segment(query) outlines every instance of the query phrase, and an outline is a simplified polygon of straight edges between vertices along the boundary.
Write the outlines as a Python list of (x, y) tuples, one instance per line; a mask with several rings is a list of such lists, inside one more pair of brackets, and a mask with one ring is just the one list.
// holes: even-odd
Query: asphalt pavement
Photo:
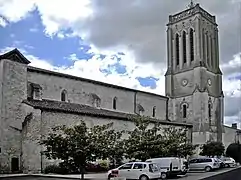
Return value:
[[(237, 168), (232, 168), (219, 170), (212, 172), (189, 172), (186, 176), (182, 177), (175, 178), (175, 180), (219, 180), (241, 180), (241, 167)], [(1, 177), (0, 175), (0, 180), (77, 180), (77, 178), (72, 176), (60, 177), (56, 177), (54, 176), (50, 177), (46, 176), (42, 176), (38, 175), (39, 176), (30, 176), (10, 177)], [(96, 180), (105, 180), (108, 178), (104, 178), (104, 174), (100, 179), (100, 175), (96, 174), (96, 176), (94, 177), (87, 177), (87, 179)]]
[(237, 168), (239, 169), (234, 169), (233, 171), (229, 171), (228, 173), (219, 174), (213, 177), (210, 177), (202, 179), (203, 180), (241, 180), (241, 168)]

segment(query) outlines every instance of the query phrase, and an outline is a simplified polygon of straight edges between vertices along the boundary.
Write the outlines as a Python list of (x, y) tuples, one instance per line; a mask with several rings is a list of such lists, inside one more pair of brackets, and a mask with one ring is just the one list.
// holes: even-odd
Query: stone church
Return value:
[(134, 128), (133, 122), (129, 119), (129, 115), (140, 115), (149, 116), (153, 122), (158, 121), (164, 126), (184, 127), (188, 129), (187, 134), (190, 140), (195, 144), (202, 144), (209, 140), (222, 141), (226, 147), (240, 138), (236, 123), (231, 127), (224, 126), (223, 122), (224, 114), (224, 97), (222, 89), (222, 73), (219, 67), (219, 53), (218, 30), (215, 18), (197, 4), (177, 14), (169, 16), (169, 21), (167, 25), (167, 70), (165, 75), (166, 81), (166, 96), (141, 91), (69, 75), (29, 66), (30, 61), (23, 56), (19, 51), (15, 49), (0, 56), (0, 169), (12, 172), (22, 171), (27, 172), (40, 172), (49, 163), (41, 153), (43, 149), (37, 142), (50, 132), (52, 127), (65, 124), (71, 126), (84, 119), (89, 126), (114, 122), (114, 127), (118, 130), (130, 130)]

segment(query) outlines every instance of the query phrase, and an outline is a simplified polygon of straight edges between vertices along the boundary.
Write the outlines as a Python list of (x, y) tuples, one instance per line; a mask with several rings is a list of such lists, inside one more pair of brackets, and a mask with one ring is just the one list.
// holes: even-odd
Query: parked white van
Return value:
[(187, 160), (183, 158), (173, 157), (164, 157), (162, 158), (155, 158), (146, 160), (146, 162), (154, 163), (157, 164), (158, 168), (161, 170), (166, 170), (167, 172), (167, 176), (171, 176), (184, 175), (187, 173), (188, 169), (188, 165)]

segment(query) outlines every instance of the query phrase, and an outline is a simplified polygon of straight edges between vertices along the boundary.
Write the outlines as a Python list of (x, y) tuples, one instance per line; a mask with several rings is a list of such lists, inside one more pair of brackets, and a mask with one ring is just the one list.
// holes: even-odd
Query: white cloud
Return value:
[[(146, 91), (164, 95), (164, 75), (163, 73), (165, 68), (159, 72), (150, 65), (149, 66), (135, 63), (134, 55), (128, 55), (122, 56), (122, 61), (121, 59), (120, 64), (126, 66), (126, 73), (121, 75), (116, 72), (115, 69), (109, 69), (109, 66), (117, 63), (118, 62), (116, 58), (112, 58), (114, 53), (115, 52), (109, 52), (105, 51), (106, 57), (102, 60), (100, 59), (98, 53), (93, 49), (89, 50), (91, 52), (95, 51), (96, 55), (91, 58), (92, 59), (87, 60), (79, 59), (75, 54), (71, 54), (68, 58), (73, 61), (73, 65), (69, 67), (61, 66), (63, 67), (57, 67), (52, 65), (49, 60), (44, 60), (29, 54), (26, 50), (22, 49), (18, 49), (25, 55), (25, 57), (31, 61), (31, 66), (42, 68), (49, 70), (56, 71), (72, 75), (86, 78), (96, 80), (113, 84)], [(135, 77), (149, 77), (153, 76), (161, 79), (157, 83), (157, 89), (152, 89), (149, 87), (145, 87), (141, 86), (139, 81)], [(13, 49), (13, 47), (9, 47), (0, 51), (0, 54), (9, 51)], [(107, 69), (111, 71), (111, 74), (106, 74), (100, 71), (104, 69)]]
[(7, 24), (6, 20), (2, 17), (0, 15), (0, 26), (4, 27), (8, 25)]
[(8, 19), (8, 21), (12, 22), (16, 22), (26, 17), (35, 7), (34, 0), (21, 0), (23, 1), (17, 0), (0, 0), (0, 14)]
[[(57, 67), (52, 65), (50, 60), (44, 60), (29, 54), (23, 49), (19, 49), (31, 62), (30, 66), (33, 66), (59, 72), (81, 77), (95, 80), (113, 84), (127, 87), (141, 90), (158, 94), (165, 95), (165, 80), (164, 73), (167, 67), (160, 68), (158, 70), (150, 65), (148, 66), (142, 64), (136, 63), (133, 54), (122, 56), (120, 55), (122, 59), (119, 63), (122, 65), (126, 66), (126, 73), (122, 74), (118, 74), (114, 68), (110, 69), (109, 70), (109, 66), (117, 63), (119, 61), (113, 57), (114, 52), (105, 52), (106, 56), (104, 59), (100, 59), (98, 53), (95, 49), (91, 49), (90, 52), (94, 52), (97, 54), (88, 60), (79, 59), (76, 54), (72, 54), (67, 58), (73, 61), (73, 65), (68, 67), (63, 66), (61, 67)], [(225, 96), (225, 123), (230, 124), (234, 122), (239, 122), (241, 117), (241, 111), (239, 98), (241, 101), (241, 81), (237, 79), (232, 79), (224, 78), (223, 84), (223, 88)], [(141, 86), (140, 82), (135, 77), (149, 77), (151, 76), (160, 79), (156, 81), (156, 88), (152, 89), (149, 87), (145, 87)], [(106, 74), (100, 71), (104, 69), (107, 69), (112, 73)], [(11, 47), (3, 49), (0, 53), (3, 53), (12, 49)], [(231, 107), (235, 106), (235, 108)]]
[[(146, 1), (140, 1), (139, 8), (130, 8), (127, 1), (115, 1), (102, 0), (98, 1), (92, 0), (93, 4), (90, 4), (90, 0), (21, 0), (0, 0), (0, 15), (11, 22), (16, 22), (28, 16), (30, 12), (37, 8), (41, 17), (42, 23), (45, 28), (45, 33), (50, 36), (55, 35), (61, 38), (69, 37), (75, 35), (79, 35), (90, 38), (93, 44), (91, 50), (97, 55), (100, 51), (98, 47), (103, 47), (101, 53), (107, 54), (107, 57), (101, 61), (95, 56), (91, 59), (87, 61), (80, 60), (73, 54), (71, 58), (74, 62), (73, 66), (69, 67), (55, 67), (51, 65), (50, 61), (43, 60), (30, 55), (25, 52), (25, 56), (32, 61), (31, 65), (51, 70), (56, 70), (61, 72), (111, 83), (144, 90), (160, 94), (164, 94), (165, 81), (164, 80), (164, 73), (166, 69), (165, 60), (166, 43), (165, 42), (165, 24), (168, 19), (168, 14), (184, 9), (187, 1), (179, 2), (154, 0), (146, 5)], [(223, 88), (226, 96), (236, 97), (240, 97), (240, 80), (228, 80), (231, 75), (234, 76), (240, 71), (240, 56), (236, 55), (230, 62), (227, 58), (232, 54), (237, 53), (237, 38), (236, 34), (231, 34), (237, 31), (238, 17), (235, 13), (237, 13), (237, 4), (230, 5), (228, 1), (218, 2), (221, 0), (211, 1), (203, 0), (201, 5), (218, 15), (217, 19), (220, 26), (220, 39), (221, 51), (220, 60), (224, 74)], [(105, 75), (98, 70), (106, 67), (117, 62), (111, 59), (111, 55), (118, 51), (125, 52), (126, 56), (125, 55), (120, 63), (126, 66), (127, 73), (123, 75), (118, 75), (113, 68), (110, 75)], [(152, 76), (159, 78), (156, 89), (145, 88), (141, 86), (135, 77), (147, 77)], [(63, 31), (69, 28), (74, 31), (73, 34), (67, 34)], [(86, 32), (82, 27), (83, 23), (89, 25)], [(0, 17), (0, 25), (6, 25), (6, 21), (1, 22)], [(155, 64), (150, 63), (144, 64), (138, 62), (155, 62)], [(231, 116), (225, 117), (229, 123)], [(240, 0), (233, 0), (232, 2), (240, 2)], [(160, 66), (161, 61), (165, 66)], [(232, 25), (232, 31), (229, 31)], [(230, 23), (226, 23), (228, 19)]]

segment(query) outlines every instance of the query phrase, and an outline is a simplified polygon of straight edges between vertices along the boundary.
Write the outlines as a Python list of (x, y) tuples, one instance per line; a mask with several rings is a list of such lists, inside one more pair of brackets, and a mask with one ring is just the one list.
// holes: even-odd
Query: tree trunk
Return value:
[(84, 165), (80, 165), (80, 170), (81, 176), (81, 180), (84, 180), (85, 166)]

